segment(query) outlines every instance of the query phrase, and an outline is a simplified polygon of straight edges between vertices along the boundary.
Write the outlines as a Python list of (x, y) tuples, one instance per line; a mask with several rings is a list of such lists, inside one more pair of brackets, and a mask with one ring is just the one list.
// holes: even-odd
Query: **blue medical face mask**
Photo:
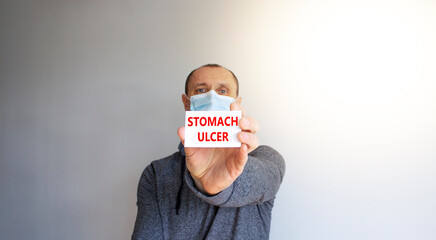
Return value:
[(230, 104), (234, 102), (236, 100), (233, 98), (228, 96), (224, 96), (217, 94), (215, 90), (211, 90), (207, 92), (202, 94), (200, 94), (191, 96), (190, 99), (191, 104), (190, 105), (190, 110), (193, 111), (230, 111)]

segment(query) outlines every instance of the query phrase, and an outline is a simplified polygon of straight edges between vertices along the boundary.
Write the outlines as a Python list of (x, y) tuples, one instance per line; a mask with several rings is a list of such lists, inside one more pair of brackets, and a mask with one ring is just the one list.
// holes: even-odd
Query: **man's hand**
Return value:
[[(186, 160), (186, 165), (197, 187), (200, 191), (211, 195), (215, 195), (231, 185), (242, 172), (248, 159), (248, 153), (257, 148), (259, 144), (259, 140), (255, 134), (259, 128), (257, 121), (253, 118), (245, 116), (245, 113), (241, 106), (237, 103), (232, 103), (230, 106), (230, 110), (242, 110), (242, 117), (240, 120), (239, 125), (242, 131), (238, 133), (238, 138), (241, 143), (241, 148), (185, 148)], [(178, 134), (183, 144), (184, 144), (185, 134), (185, 128), (181, 126), (178, 130)]]

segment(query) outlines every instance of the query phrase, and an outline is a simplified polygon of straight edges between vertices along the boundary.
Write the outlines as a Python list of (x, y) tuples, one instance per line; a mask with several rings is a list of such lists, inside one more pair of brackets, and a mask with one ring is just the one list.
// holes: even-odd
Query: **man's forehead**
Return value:
[(212, 84), (225, 87), (230, 90), (236, 88), (235, 92), (237, 97), (239, 90), (239, 84), (237, 79), (235, 75), (229, 70), (221, 66), (217, 65), (206, 65), (192, 71), (189, 75), (185, 83), (185, 93), (188, 94), (188, 91), (192, 91), (194, 87), (198, 84), (206, 83), (207, 84), (212, 85)]
[(204, 78), (212, 77), (218, 77), (231, 79), (234, 77), (233, 76), (230, 71), (222, 67), (215, 67), (205, 66), (195, 70), (195, 71), (192, 76), (192, 79), (201, 80)]

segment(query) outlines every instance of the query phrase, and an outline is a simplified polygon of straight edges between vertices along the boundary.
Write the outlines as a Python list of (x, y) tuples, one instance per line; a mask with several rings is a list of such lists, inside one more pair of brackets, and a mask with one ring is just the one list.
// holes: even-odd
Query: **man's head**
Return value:
[[(185, 83), (185, 94), (182, 95), (182, 100), (186, 111), (190, 110), (190, 102), (189, 98), (194, 95), (201, 94), (205, 93), (211, 90), (215, 90), (218, 94), (231, 97), (235, 99), (238, 97), (239, 89), (239, 84), (237, 79), (235, 75), (229, 70), (217, 64), (207, 64), (196, 69), (191, 72), (188, 76)], [(240, 103), (240, 97), (235, 101)]]

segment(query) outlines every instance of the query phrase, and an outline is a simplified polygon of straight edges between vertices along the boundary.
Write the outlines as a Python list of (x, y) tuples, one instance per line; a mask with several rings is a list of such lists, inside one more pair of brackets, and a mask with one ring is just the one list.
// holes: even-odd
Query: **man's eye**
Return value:
[(226, 90), (220, 90), (219, 93), (224, 94), (228, 93), (228, 91)]
[(207, 91), (205, 89), (201, 88), (202, 89), (197, 89), (197, 92), (201, 93), (205, 93)]

